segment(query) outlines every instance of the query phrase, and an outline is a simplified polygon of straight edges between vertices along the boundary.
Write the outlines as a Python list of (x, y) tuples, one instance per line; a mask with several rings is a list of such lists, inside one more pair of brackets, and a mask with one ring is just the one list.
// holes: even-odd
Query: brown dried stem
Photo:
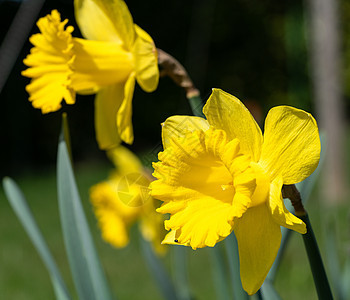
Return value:
[(168, 76), (179, 86), (186, 90), (186, 98), (191, 98), (200, 95), (199, 91), (194, 85), (191, 79), (183, 66), (173, 57), (164, 51), (158, 48), (157, 50), (158, 54), (158, 63), (161, 68), (160, 76)]

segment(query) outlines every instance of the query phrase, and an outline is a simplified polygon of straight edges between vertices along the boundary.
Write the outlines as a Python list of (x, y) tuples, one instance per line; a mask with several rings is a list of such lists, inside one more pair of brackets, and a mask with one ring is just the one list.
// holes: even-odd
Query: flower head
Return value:
[(26, 89), (30, 95), (29, 99), (35, 108), (40, 108), (44, 114), (59, 110), (63, 99), (68, 104), (75, 104), (75, 93), (84, 94), (97, 94), (95, 101), (95, 123), (97, 139), (101, 149), (110, 149), (119, 144), (121, 140), (129, 143), (133, 143), (132, 114), (132, 97), (136, 80), (143, 90), (150, 92), (155, 90), (158, 84), (159, 74), (157, 62), (157, 53), (152, 38), (144, 31), (133, 23), (132, 17), (124, 1), (120, 0), (105, 1), (99, 0), (78, 0), (74, 1), (76, 19), (82, 33), (86, 39), (75, 38), (71, 35), (74, 30), (72, 26), (65, 27), (68, 20), (61, 21), (61, 17), (57, 10), (53, 10), (49, 15), (40, 19), (37, 23), (40, 33), (34, 35), (29, 39), (34, 46), (24, 62), (29, 68), (23, 71), (23, 75), (33, 79)]
[(207, 120), (198, 117), (174, 116), (167, 119), (162, 128), (162, 135), (164, 151), (159, 154), (159, 162), (154, 164), (154, 175), (158, 180), (151, 183), (151, 195), (164, 202), (158, 211), (171, 214), (170, 219), (165, 222), (165, 228), (171, 231), (162, 242), (170, 244), (178, 244), (190, 246), (194, 249), (207, 246), (213, 246), (234, 231), (238, 242), (242, 283), (245, 290), (250, 294), (255, 293), (261, 286), (276, 256), (280, 243), (281, 236), (280, 225), (302, 233), (306, 232), (305, 224), (285, 208), (281, 192), (282, 184), (292, 184), (302, 181), (314, 171), (318, 164), (320, 153), (320, 143), (317, 125), (312, 115), (301, 110), (286, 106), (272, 108), (266, 117), (264, 135), (247, 109), (238, 99), (218, 89), (214, 89), (203, 110)]
[(129, 228), (138, 221), (140, 221), (140, 229), (143, 236), (147, 241), (151, 242), (155, 250), (159, 253), (164, 253), (165, 247), (160, 243), (165, 234), (163, 223), (164, 219), (162, 215), (156, 212), (157, 201), (150, 196), (148, 186), (151, 181), (143, 169), (141, 163), (134, 154), (124, 147), (120, 146), (119, 147), (109, 151), (108, 154), (110, 158), (116, 166), (116, 170), (114, 170), (106, 181), (94, 185), (90, 190), (90, 197), (102, 234), (103, 240), (118, 248), (125, 247), (129, 242)]

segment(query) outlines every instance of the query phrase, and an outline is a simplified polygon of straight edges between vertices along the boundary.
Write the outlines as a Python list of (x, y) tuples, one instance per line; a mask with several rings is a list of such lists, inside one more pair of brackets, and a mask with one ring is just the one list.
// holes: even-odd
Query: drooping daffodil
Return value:
[(140, 231), (144, 239), (152, 243), (154, 250), (160, 254), (164, 253), (166, 247), (160, 243), (166, 234), (163, 225), (164, 219), (162, 215), (156, 212), (156, 208), (158, 200), (153, 199), (149, 194), (149, 184), (151, 181), (150, 177), (144, 170), (140, 161), (133, 153), (122, 146), (107, 151), (108, 155), (114, 164), (116, 168), (110, 175), (108, 179), (93, 186), (90, 190), (90, 199), (101, 231), (102, 237), (105, 241), (117, 248), (125, 247), (130, 241), (129, 230), (132, 225), (139, 221)]
[(164, 151), (159, 153), (159, 162), (154, 163), (154, 176), (158, 179), (151, 183), (151, 195), (164, 202), (157, 211), (164, 214), (169, 213), (171, 218), (165, 221), (165, 228), (170, 231), (162, 243), (190, 246), (194, 249), (208, 246), (212, 247), (229, 235), (233, 230), (238, 242), (242, 287), (250, 294), (254, 294), (261, 286), (277, 254), (281, 239), (280, 225), (303, 234), (306, 233), (306, 226), (302, 221), (287, 210), (284, 204), (281, 191), (283, 184), (294, 184), (307, 178), (317, 167), (320, 155), (320, 142), (317, 124), (310, 113), (288, 106), (277, 106), (270, 110), (265, 121), (264, 135), (252, 116), (243, 104), (235, 97), (218, 89), (214, 89), (203, 110), (207, 120), (198, 117), (182, 116), (174, 116), (167, 119), (162, 125), (162, 136)]
[(101, 149), (110, 149), (119, 144), (121, 140), (129, 144), (133, 143), (132, 112), (132, 99), (136, 80), (143, 90), (147, 92), (153, 91), (157, 88), (159, 77), (156, 48), (152, 39), (147, 33), (134, 23), (128, 8), (123, 0), (74, 0), (75, 16), (81, 32), (86, 39), (72, 37), (73, 26), (66, 26), (68, 20), (61, 21), (61, 17), (58, 11), (54, 10), (48, 15), (37, 22), (40, 32), (31, 36), (30, 41), (34, 46), (24, 62), (29, 68), (21, 72), (24, 76), (32, 78), (31, 83), (26, 88), (33, 106), (41, 109), (43, 114), (60, 110), (63, 99), (68, 104), (75, 104), (75, 94), (93, 94), (97, 93), (95, 101), (95, 124), (97, 141)]

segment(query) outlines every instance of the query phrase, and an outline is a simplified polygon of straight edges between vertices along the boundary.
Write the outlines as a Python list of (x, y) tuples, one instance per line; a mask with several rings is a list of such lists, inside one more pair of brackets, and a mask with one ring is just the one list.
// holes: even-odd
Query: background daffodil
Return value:
[(93, 94), (97, 93), (95, 101), (95, 122), (97, 141), (101, 149), (109, 149), (119, 144), (121, 140), (129, 144), (133, 142), (132, 115), (132, 98), (136, 79), (143, 90), (150, 92), (155, 90), (158, 84), (159, 76), (157, 61), (157, 52), (151, 37), (139, 27), (133, 23), (132, 17), (124, 1), (120, 0), (105, 1), (99, 0), (76, 0), (74, 3), (77, 22), (85, 39), (76, 38), (72, 37), (73, 27), (68, 25), (65, 29), (68, 20), (61, 21), (60, 14), (55, 10), (37, 22), (40, 32), (31, 36), (30, 41), (34, 46), (24, 62), (29, 68), (23, 71), (23, 75), (33, 79), (26, 89), (30, 95), (29, 99), (35, 108), (40, 108), (44, 114), (60, 109), (62, 100), (69, 104), (75, 104), (75, 93), (86, 94)]
[(93, 186), (90, 190), (90, 197), (99, 226), (101, 230), (103, 239), (115, 247), (119, 248), (124, 247), (129, 243), (129, 228), (139, 220), (140, 230), (144, 239), (152, 243), (153, 248), (160, 254), (164, 253), (165, 249), (161, 242), (165, 235), (163, 224), (164, 219), (162, 215), (156, 212), (157, 201), (150, 196), (148, 187), (151, 180), (144, 170), (141, 163), (134, 154), (124, 147), (120, 146), (107, 152), (116, 167), (107, 180)]
[(198, 117), (174, 116), (167, 119), (162, 128), (163, 152), (159, 153), (159, 162), (154, 164), (154, 175), (158, 180), (151, 183), (151, 195), (164, 202), (158, 211), (171, 214), (170, 219), (165, 222), (165, 228), (170, 231), (163, 243), (187, 245), (195, 249), (199, 247), (213, 246), (234, 231), (238, 242), (242, 285), (249, 294), (254, 294), (261, 286), (275, 258), (280, 245), (281, 236), (280, 225), (304, 234), (306, 230), (305, 224), (285, 208), (281, 191), (283, 184), (294, 184), (303, 180), (311, 174), (317, 167), (320, 155), (320, 143), (317, 123), (310, 114), (301, 110), (287, 106), (274, 107), (269, 111), (265, 123), (264, 135), (248, 110), (238, 99), (218, 89), (214, 89), (203, 110), (207, 120)]

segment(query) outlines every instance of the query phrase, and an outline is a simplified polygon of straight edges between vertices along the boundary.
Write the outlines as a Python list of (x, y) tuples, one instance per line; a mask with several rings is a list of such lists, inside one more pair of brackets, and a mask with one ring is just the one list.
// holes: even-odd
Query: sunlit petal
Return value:
[(312, 115), (304, 111), (291, 107), (285, 106), (273, 107), (269, 112), (265, 122), (264, 140), (260, 162), (261, 165), (266, 169), (273, 181), (278, 175), (282, 176), (284, 184), (294, 184), (301, 181), (310, 176), (317, 166), (320, 158), (320, 148), (321, 150), (318, 128), (315, 120)]
[(224, 130), (226, 132), (229, 139), (237, 138), (240, 140), (241, 150), (243, 153), (249, 155), (253, 161), (258, 161), (260, 157), (261, 146), (263, 140), (260, 128), (259, 127), (253, 117), (243, 103), (235, 97), (219, 89), (213, 89), (212, 93), (205, 106), (204, 107), (203, 111), (208, 120), (209, 124), (215, 128)]
[(87, 39), (101, 41), (111, 41), (124, 45), (126, 50), (130, 50), (135, 39), (135, 35), (132, 17), (124, 1), (120, 0), (112, 0), (108, 1), (98, 0), (75, 0), (74, 2), (76, 19), (82, 33)]
[(102, 87), (104, 87), (118, 83), (125, 83), (133, 70), (133, 61), (132, 54), (117, 44), (112, 42), (93, 41), (74, 38), (74, 49), (76, 58), (73, 64), (74, 72), (71, 85), (76, 92), (91, 90), (92, 93)]
[(124, 97), (117, 115), (117, 120), (118, 132), (122, 140), (130, 145), (132, 143), (134, 138), (133, 134), (132, 119), (132, 99), (134, 91), (135, 83), (135, 75), (133, 72), (128, 79), (124, 87)]
[(199, 117), (187, 116), (172, 116), (167, 119), (162, 125), (162, 137), (163, 147), (166, 148), (172, 144), (172, 140), (181, 137), (183, 137), (186, 133), (191, 132), (198, 130), (206, 131), (209, 127), (208, 122), (204, 119)]
[(158, 61), (157, 52), (153, 41), (151, 37), (142, 29), (139, 26), (135, 25), (137, 36), (133, 49), (135, 65), (136, 77), (138, 83), (144, 91), (148, 92), (152, 92), (157, 88), (159, 79)]
[(71, 81), (71, 77), (73, 72), (71, 68), (73, 62), (75, 58), (74, 52), (72, 51), (73, 45), (71, 34), (74, 28), (69, 26), (65, 29), (67, 20), (61, 22), (60, 14), (54, 9), (51, 14), (39, 19), (37, 23), (41, 33), (33, 35), (30, 40), (34, 46), (31, 50), (30, 54), (23, 61), (29, 68), (23, 71), (21, 75), (32, 78), (31, 84), (27, 85), (26, 89), (30, 96), (29, 99), (35, 108), (40, 108), (44, 114), (60, 109), (63, 98), (67, 104), (73, 104), (75, 101), (75, 91), (70, 87)]
[(121, 140), (118, 131), (116, 117), (122, 101), (124, 97), (124, 87), (123, 83), (118, 85), (114, 85), (101, 89), (96, 96), (95, 101), (95, 124), (96, 138), (100, 149), (110, 149), (120, 144)]
[(250, 205), (250, 198), (255, 188), (255, 181), (249, 168), (249, 160), (244, 160), (239, 152), (239, 144), (234, 140), (227, 144), (226, 133), (221, 130), (209, 130), (205, 132), (198, 130), (193, 132), (187, 132), (187, 135), (174, 138), (171, 147), (166, 148), (164, 152), (159, 154), (160, 162), (154, 164), (155, 169), (154, 176), (159, 179), (151, 183), (150, 187), (152, 196), (162, 200), (163, 204), (157, 211), (171, 214), (170, 220), (164, 222), (167, 230), (175, 230), (179, 233), (178, 244), (189, 244), (194, 249), (207, 246), (213, 246), (219, 241), (228, 235), (232, 230), (235, 218), (240, 218)]
[(248, 209), (242, 217), (236, 223), (234, 230), (237, 239), (239, 252), (240, 264), (240, 270), (242, 285), (245, 290), (251, 295), (258, 291), (265, 279), (275, 259), (280, 246), (281, 236), (280, 226), (274, 222), (265, 204)]
[(268, 207), (272, 216), (276, 223), (280, 225), (298, 232), (302, 234), (306, 234), (306, 226), (304, 222), (295, 216), (287, 210), (284, 204), (282, 196), (282, 191), (281, 193), (283, 183), (281, 177), (277, 177), (271, 184), (270, 191), (270, 195), (268, 203)]

